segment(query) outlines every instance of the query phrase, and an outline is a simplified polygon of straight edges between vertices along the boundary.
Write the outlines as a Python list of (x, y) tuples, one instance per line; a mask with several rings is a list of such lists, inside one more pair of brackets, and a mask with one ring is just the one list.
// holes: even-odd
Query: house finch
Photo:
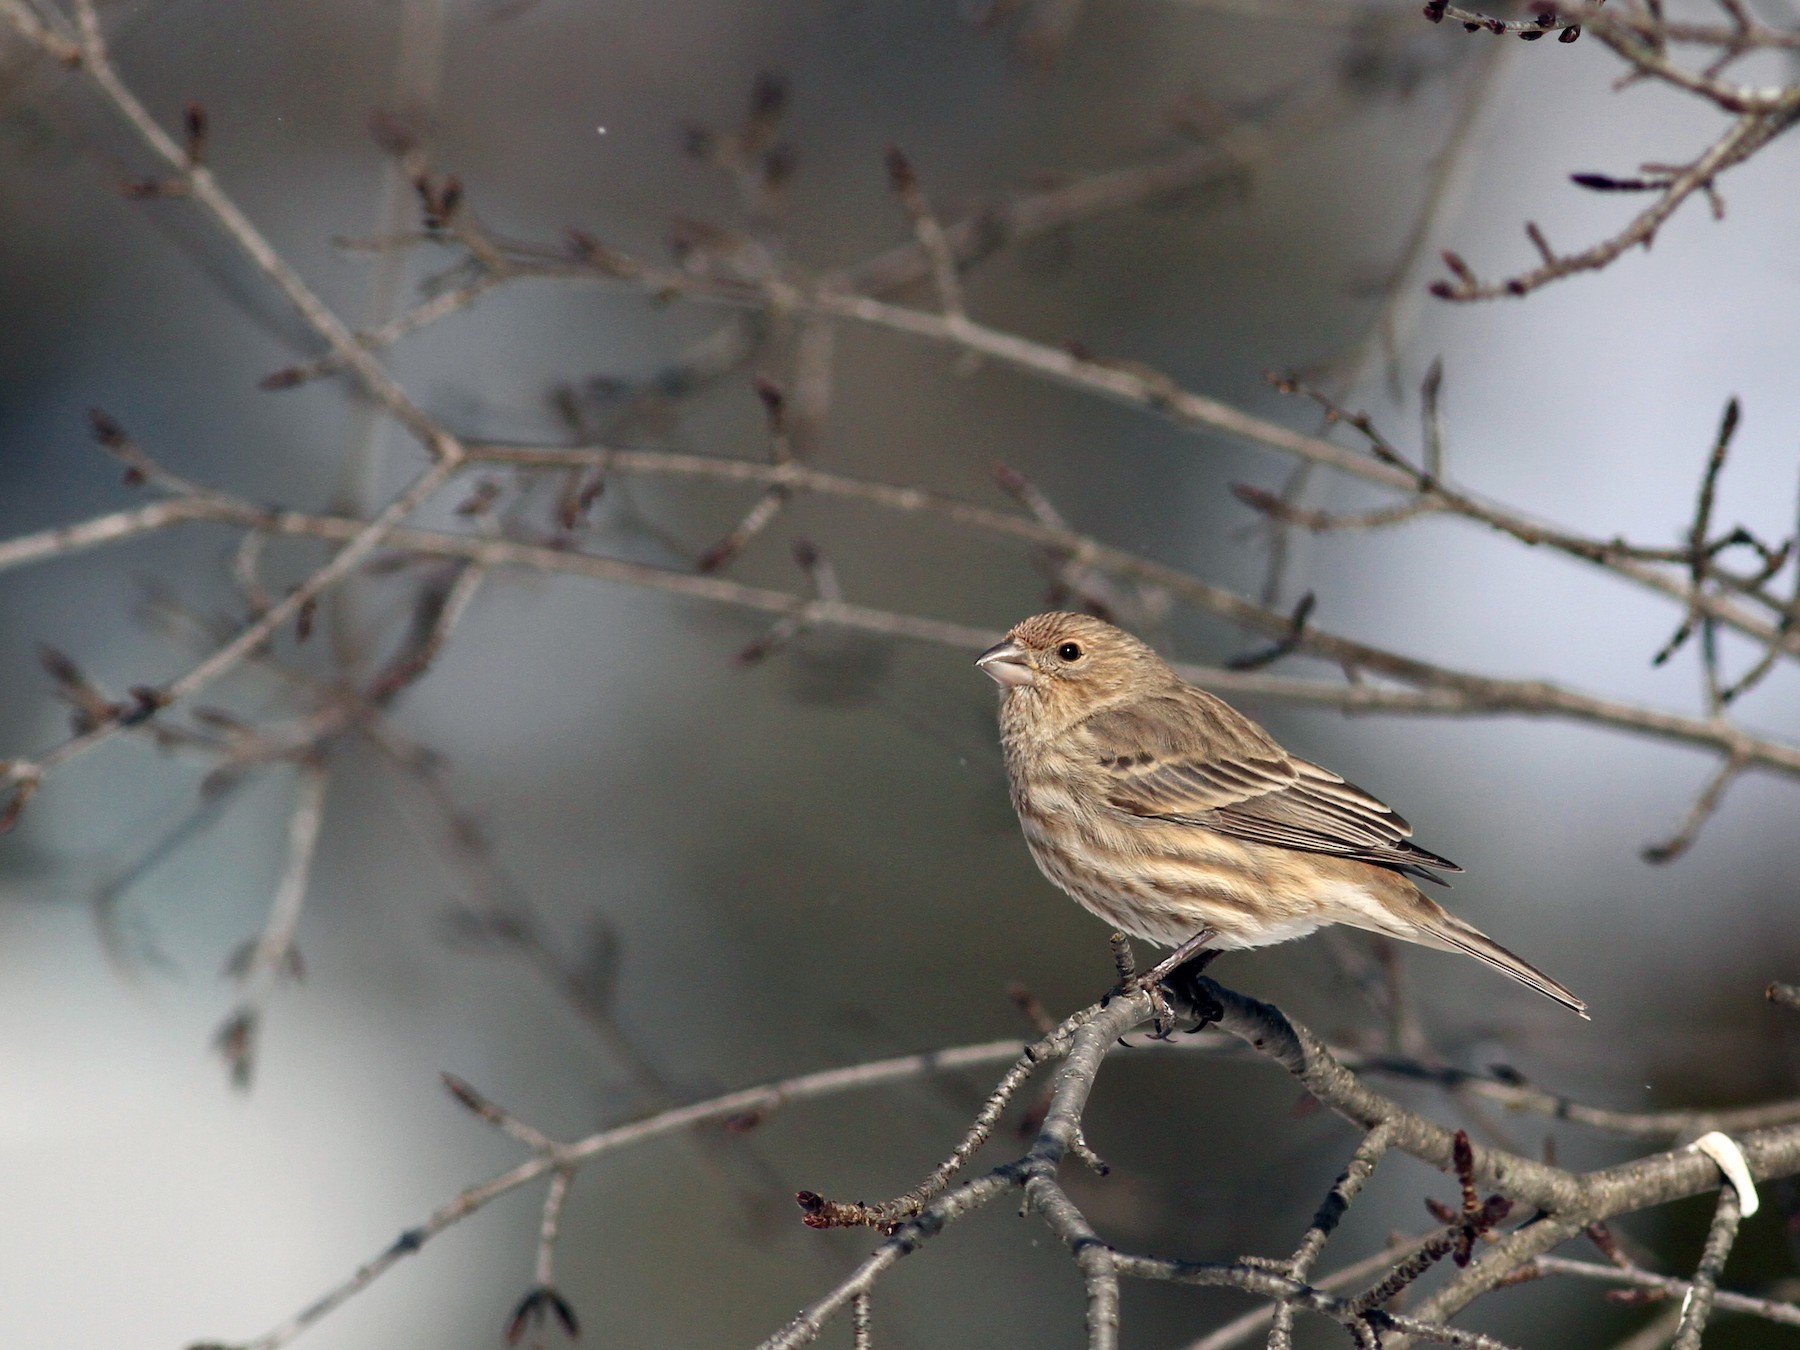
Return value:
[(1102, 620), (1070, 613), (1044, 613), (1022, 621), (976, 662), (1001, 688), (1000, 724), (1011, 793), (1030, 850), (1042, 873), (1086, 908), (1126, 933), (1177, 951), (1139, 982), (1154, 993), (1157, 980), (1201, 950), (1252, 948), (1300, 937), (1337, 922), (1479, 959), (1587, 1017), (1585, 1004), (1569, 990), (1428, 898), (1414, 882), (1462, 868), (1410, 842), (1411, 826), (1383, 803), (1330, 771), (1289, 754), (1259, 726), (1216, 697), (1186, 683), (1146, 644)]

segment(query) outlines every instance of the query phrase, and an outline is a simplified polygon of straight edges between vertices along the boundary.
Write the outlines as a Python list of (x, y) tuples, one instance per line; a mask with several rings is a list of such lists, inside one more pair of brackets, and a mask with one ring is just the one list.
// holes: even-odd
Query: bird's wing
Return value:
[(1411, 825), (1381, 801), (1328, 770), (1288, 754), (1253, 723), (1204, 691), (1186, 690), (1107, 709), (1081, 723), (1077, 733), (1107, 779), (1107, 800), (1114, 808), (1134, 816), (1195, 825), (1244, 840), (1302, 851), (1347, 857), (1435, 879), (1419, 869), (1457, 872), (1462, 868), (1410, 842)]

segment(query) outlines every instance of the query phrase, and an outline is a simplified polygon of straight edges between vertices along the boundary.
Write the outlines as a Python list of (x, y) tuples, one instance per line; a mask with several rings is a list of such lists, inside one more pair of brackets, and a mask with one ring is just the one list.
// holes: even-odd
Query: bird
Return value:
[(1438, 904), (1417, 885), (1464, 869), (1412, 842), (1412, 826), (1384, 803), (1332, 771), (1287, 752), (1264, 728), (1214, 695), (1188, 683), (1146, 643), (1098, 617), (1051, 611), (1022, 620), (975, 662), (1000, 688), (999, 724), (1010, 794), (1032, 856), (1043, 874), (1085, 908), (1126, 934), (1176, 951), (1136, 982), (1155, 998), (1159, 981), (1193, 956), (1284, 943), (1330, 924), (1347, 925), (1424, 946), (1467, 954), (1588, 1018), (1587, 1005), (1569, 989)]

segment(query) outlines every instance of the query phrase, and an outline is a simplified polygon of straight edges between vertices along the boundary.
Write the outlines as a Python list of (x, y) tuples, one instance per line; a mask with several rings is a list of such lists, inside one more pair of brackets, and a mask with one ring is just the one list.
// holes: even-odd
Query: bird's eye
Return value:
[(1084, 654), (1083, 649), (1077, 642), (1066, 642), (1057, 647), (1057, 655), (1064, 662), (1072, 663), (1081, 659)]

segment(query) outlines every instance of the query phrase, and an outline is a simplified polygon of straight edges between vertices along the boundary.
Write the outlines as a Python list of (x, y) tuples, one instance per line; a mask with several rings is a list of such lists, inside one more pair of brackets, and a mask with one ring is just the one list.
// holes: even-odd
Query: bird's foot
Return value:
[(1151, 1003), (1152, 1021), (1151, 1039), (1162, 1041), (1172, 1040), (1177, 1027), (1176, 1016), (1162, 983), (1145, 976), (1135, 982), (1137, 988), (1133, 991), (1147, 994)]
[(1201, 978), (1201, 969), (1205, 963), (1200, 962), (1181, 968), (1171, 977), (1166, 986), (1194, 1017), (1194, 1023), (1187, 1029), (1189, 1034), (1194, 1034), (1223, 1019), (1225, 1009), (1206, 986), (1207, 982)]
[[(1177, 1029), (1177, 1021), (1164, 981), (1195, 1009), (1200, 1019), (1192, 1029), (1196, 1031), (1221, 1017), (1224, 1010), (1200, 988), (1196, 978), (1220, 952), (1206, 946), (1216, 935), (1211, 929), (1202, 928), (1148, 972), (1136, 975), (1128, 943), (1122, 933), (1113, 933), (1112, 940), (1121, 982), (1102, 998), (1101, 1007), (1107, 1006), (1115, 997), (1145, 993), (1150, 1000), (1152, 1015), (1151, 1039), (1170, 1040)], [(1177, 976), (1183, 980), (1182, 986), (1171, 983)]]
[(1155, 1022), (1154, 1039), (1170, 1039), (1175, 1028), (1175, 1016), (1170, 999), (1171, 994), (1196, 1018), (1187, 1030), (1191, 1035), (1222, 1019), (1225, 1010), (1208, 989), (1202, 977), (1205, 970), (1220, 953), (1216, 948), (1200, 951), (1172, 969), (1164, 971), (1161, 966), (1134, 981), (1135, 987), (1150, 995)]

